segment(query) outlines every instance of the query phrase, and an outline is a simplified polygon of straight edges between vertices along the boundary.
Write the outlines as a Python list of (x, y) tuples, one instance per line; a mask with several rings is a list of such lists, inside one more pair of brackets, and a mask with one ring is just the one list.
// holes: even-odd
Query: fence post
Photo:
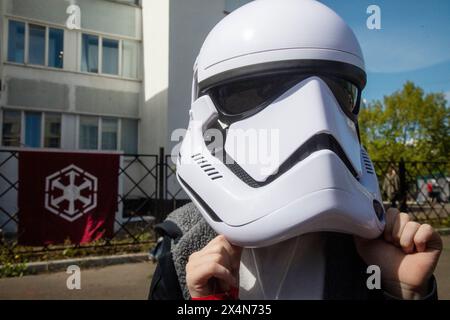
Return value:
[(161, 147), (159, 151), (158, 176), (158, 200), (157, 200), (159, 204), (159, 221), (165, 214), (165, 199), (164, 195), (165, 169), (165, 151), (163, 147)]
[(400, 204), (400, 208), (399, 208), (401, 212), (407, 212), (407, 189), (406, 172), (405, 163), (403, 158), (402, 157), (399, 163), (399, 185), (400, 183), (399, 190), (399, 196), (400, 194), (399, 200)]

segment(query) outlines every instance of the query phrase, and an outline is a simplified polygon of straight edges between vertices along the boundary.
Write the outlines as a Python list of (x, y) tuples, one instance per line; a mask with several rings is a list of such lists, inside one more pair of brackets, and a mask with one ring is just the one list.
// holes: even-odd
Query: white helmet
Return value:
[[(339, 16), (321, 3), (311, 0), (256, 0), (234, 11), (214, 27), (203, 44), (194, 68), (193, 93), (189, 127), (181, 147), (177, 163), (177, 176), (181, 185), (211, 226), (235, 244), (248, 247), (267, 246), (308, 232), (331, 231), (354, 234), (366, 238), (378, 238), (384, 227), (384, 211), (375, 172), (371, 161), (359, 141), (357, 118), (362, 90), (366, 83), (363, 55), (354, 33)], [(222, 141), (213, 133), (222, 133)], [(272, 151), (272, 156), (264, 157)]]

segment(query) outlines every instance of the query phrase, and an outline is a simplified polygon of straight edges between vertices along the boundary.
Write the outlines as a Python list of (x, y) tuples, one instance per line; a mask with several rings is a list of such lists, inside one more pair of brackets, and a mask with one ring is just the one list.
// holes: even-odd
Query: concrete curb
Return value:
[(71, 259), (57, 260), (41, 262), (34, 262), (26, 264), (26, 274), (35, 274), (47, 272), (52, 271), (50, 272), (61, 271), (66, 270), (68, 266), (75, 265), (79, 266), (81, 268), (88, 268), (99, 267), (129, 263), (134, 263), (146, 261), (149, 261), (148, 253), (138, 253), (134, 254), (117, 255), (107, 256), (100, 256), (90, 257)]

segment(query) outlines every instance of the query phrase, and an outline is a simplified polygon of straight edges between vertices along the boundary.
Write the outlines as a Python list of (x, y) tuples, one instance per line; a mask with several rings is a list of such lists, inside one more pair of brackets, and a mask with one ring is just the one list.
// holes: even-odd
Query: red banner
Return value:
[(72, 243), (85, 243), (94, 241), (104, 237), (111, 237), (113, 233), (115, 216), (117, 210), (118, 190), (119, 154), (114, 154), (25, 151), (19, 153), (19, 191), (18, 195), (19, 215), (19, 243), (23, 245), (37, 245), (60, 244), (68, 240)]

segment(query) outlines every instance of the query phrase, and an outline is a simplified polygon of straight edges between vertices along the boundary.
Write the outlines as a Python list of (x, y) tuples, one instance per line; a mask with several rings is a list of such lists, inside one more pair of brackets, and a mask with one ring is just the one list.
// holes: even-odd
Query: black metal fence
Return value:
[(18, 245), (18, 193), (19, 187), (18, 164), (20, 155), (20, 151), (0, 150), (0, 250), (2, 254), (6, 252), (13, 256), (18, 254), (27, 256), (48, 254), (52, 252), (82, 249), (109, 249), (114, 248), (118, 250), (108, 250), (109, 253), (123, 250), (127, 251), (140, 250), (139, 246), (154, 243), (153, 226), (164, 218), (171, 211), (188, 201), (177, 198), (181, 191), (170, 192), (174, 188), (172, 184), (176, 183), (174, 172), (175, 168), (162, 148), (158, 155), (153, 154), (147, 155), (121, 155), (118, 176), (119, 182), (118, 205), (118, 214), (115, 215), (114, 232), (112, 236), (86, 245), (73, 244), (67, 243), (63, 244), (38, 247), (25, 247)]
[(379, 181), (384, 200), (387, 206), (393, 206), (398, 207), (401, 211), (409, 213), (413, 218), (419, 221), (425, 221), (441, 223), (446, 222), (448, 224), (450, 216), (450, 162), (414, 162), (402, 160), (398, 162), (388, 161), (375, 161), (374, 165)]
[[(154, 224), (164, 219), (167, 214), (189, 201), (176, 179), (176, 169), (171, 157), (161, 149), (158, 155), (121, 155), (120, 169), (118, 175), (120, 189), (118, 202), (120, 215), (116, 215), (114, 236), (89, 245), (77, 245), (51, 246), (35, 248), (21, 248), (22, 253), (30, 251), (35, 253), (56, 250), (67, 250), (68, 246), (75, 249), (82, 248), (116, 247), (149, 244), (154, 241), (152, 230)], [(399, 207), (402, 211), (410, 213), (417, 220), (447, 221), (450, 217), (450, 194), (449, 190), (450, 180), (450, 162), (408, 162), (376, 161), (374, 164), (386, 206), (391, 205)], [(17, 248), (17, 231), (18, 219), (17, 196), (19, 183), (18, 174), (18, 162), (20, 155), (19, 151), (0, 150), (0, 228), (3, 232), (0, 242), (0, 249), (7, 249), (11, 254), (15, 253)]]

